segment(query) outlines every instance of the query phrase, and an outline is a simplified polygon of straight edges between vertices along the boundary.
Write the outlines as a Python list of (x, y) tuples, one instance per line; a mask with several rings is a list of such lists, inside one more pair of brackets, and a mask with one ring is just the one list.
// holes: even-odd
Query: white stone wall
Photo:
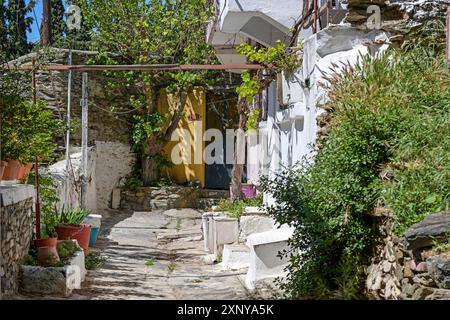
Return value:
[(130, 174), (135, 161), (135, 155), (132, 153), (129, 145), (118, 142), (112, 142), (96, 141), (95, 144), (96, 162), (95, 173), (96, 186), (97, 204), (98, 210), (109, 208), (111, 203), (112, 190), (118, 186), (120, 179)]
[[(95, 141), (95, 146), (89, 148), (88, 165), (88, 172), (87, 209), (93, 213), (100, 212), (103, 210), (111, 207), (112, 190), (118, 186), (120, 179), (131, 173), (132, 167), (135, 162), (135, 157), (129, 145), (118, 142), (111, 142)], [(75, 207), (80, 205), (81, 187), (81, 181), (80, 177), (81, 169), (81, 152), (71, 154), (71, 169), (69, 173), (70, 179), (68, 197), (66, 201), (66, 169), (66, 161), (62, 160), (49, 167), (48, 173), (57, 183), (57, 195), (60, 200), (57, 206), (60, 210), (63, 206), (68, 207)]]
[[(80, 206), (81, 190), (81, 180), (80, 176), (81, 170), (81, 151), (70, 154), (69, 175), (66, 174), (66, 160), (59, 161), (48, 168), (47, 173), (56, 183), (56, 191), (57, 197), (61, 200), (55, 205), (59, 211), (63, 208), (76, 207)], [(96, 156), (94, 148), (89, 148), (88, 161), (88, 172), (87, 205), (87, 209), (93, 213), (97, 212), (96, 185)], [(66, 187), (68, 190), (66, 193)]]
[[(261, 141), (260, 150), (260, 157), (263, 157), (262, 150), (267, 147), (269, 162), (268, 168), (260, 167), (260, 174), (268, 174), (271, 178), (283, 167), (291, 167), (306, 157), (307, 161), (312, 161), (314, 156), (313, 146), (315, 142), (318, 128), (316, 117), (324, 111), (319, 107), (327, 100), (326, 91), (322, 85), (326, 83), (323, 75), (331, 73), (332, 64), (350, 63), (356, 64), (359, 56), (370, 52), (377, 54), (386, 49), (388, 45), (372, 45), (373, 41), (380, 40), (387, 40), (388, 36), (385, 32), (377, 30), (366, 32), (345, 26), (334, 26), (321, 31), (305, 40), (304, 47), (303, 66), (289, 78), (284, 77), (283, 92), (284, 100), (291, 100), (288, 107), (280, 108), (277, 97), (276, 83), (272, 84), (269, 90), (269, 105), (267, 121), (259, 125), (267, 134), (267, 141)], [(267, 204), (274, 203), (269, 194), (265, 195)]]

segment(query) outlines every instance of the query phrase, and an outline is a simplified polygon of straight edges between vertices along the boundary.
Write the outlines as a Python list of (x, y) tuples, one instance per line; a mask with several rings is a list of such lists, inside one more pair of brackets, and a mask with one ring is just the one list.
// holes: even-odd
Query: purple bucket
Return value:
[[(245, 198), (254, 198), (257, 196), (256, 187), (255, 185), (251, 184), (242, 184), (242, 193), (243, 193)], [(231, 184), (230, 186), (230, 194), (232, 198), (233, 196), (233, 194)]]

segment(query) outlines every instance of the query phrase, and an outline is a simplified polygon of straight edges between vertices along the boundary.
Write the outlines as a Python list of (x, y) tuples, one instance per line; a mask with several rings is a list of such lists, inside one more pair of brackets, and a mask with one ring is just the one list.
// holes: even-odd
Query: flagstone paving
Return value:
[(102, 230), (95, 251), (99, 251), (106, 257), (106, 261), (100, 268), (89, 271), (81, 290), (75, 290), (71, 298), (76, 299), (244, 299), (248, 297), (247, 293), (242, 283), (242, 278), (246, 270), (234, 271), (224, 270), (218, 265), (207, 265), (203, 263), (202, 258), (204, 254), (201, 236), (201, 212), (191, 209), (173, 209), (165, 211), (139, 212), (114, 212), (102, 222)]

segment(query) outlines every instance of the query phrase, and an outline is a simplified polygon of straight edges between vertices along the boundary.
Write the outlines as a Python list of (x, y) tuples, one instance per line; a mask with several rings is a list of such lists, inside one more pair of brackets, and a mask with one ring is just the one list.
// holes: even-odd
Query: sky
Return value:
[[(28, 38), (29, 42), (34, 42), (38, 40), (39, 38), (39, 33), (38, 24), (40, 25), (41, 24), (42, 16), (42, 1), (40, 0), (36, 0), (36, 5), (33, 12), (29, 13), (29, 17), (33, 17), (34, 20), (32, 26), (32, 31), (28, 33)], [(37, 18), (37, 22), (34, 18), (34, 12), (35, 13)], [(28, 4), (30, 0), (26, 0), (27, 5)]]

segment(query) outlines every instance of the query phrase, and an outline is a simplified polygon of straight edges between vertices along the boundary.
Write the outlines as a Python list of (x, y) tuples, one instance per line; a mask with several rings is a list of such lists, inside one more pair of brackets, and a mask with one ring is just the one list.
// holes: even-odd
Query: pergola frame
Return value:
[[(69, 145), (70, 141), (70, 123), (72, 79), (72, 72), (82, 72), (82, 96), (81, 100), (82, 114), (82, 144), (81, 193), (80, 206), (86, 209), (87, 205), (87, 189), (88, 143), (88, 72), (115, 71), (129, 71), (148, 72), (171, 71), (215, 70), (260, 70), (273, 68), (273, 65), (249, 64), (227, 64), (215, 65), (211, 64), (203, 65), (187, 65), (171, 64), (131, 65), (70, 65), (52, 65), (42, 66), (39, 70), (56, 71), (68, 71), (68, 94), (67, 117), (66, 148), (66, 171), (67, 177), (69, 177), (70, 157)], [(67, 179), (66, 184), (66, 203), (68, 200), (68, 189), (69, 187)], [(69, 63), (71, 63), (71, 52), (69, 52)], [(37, 68), (32, 66), (33, 73)], [(17, 68), (22, 70), (24, 68)]]

